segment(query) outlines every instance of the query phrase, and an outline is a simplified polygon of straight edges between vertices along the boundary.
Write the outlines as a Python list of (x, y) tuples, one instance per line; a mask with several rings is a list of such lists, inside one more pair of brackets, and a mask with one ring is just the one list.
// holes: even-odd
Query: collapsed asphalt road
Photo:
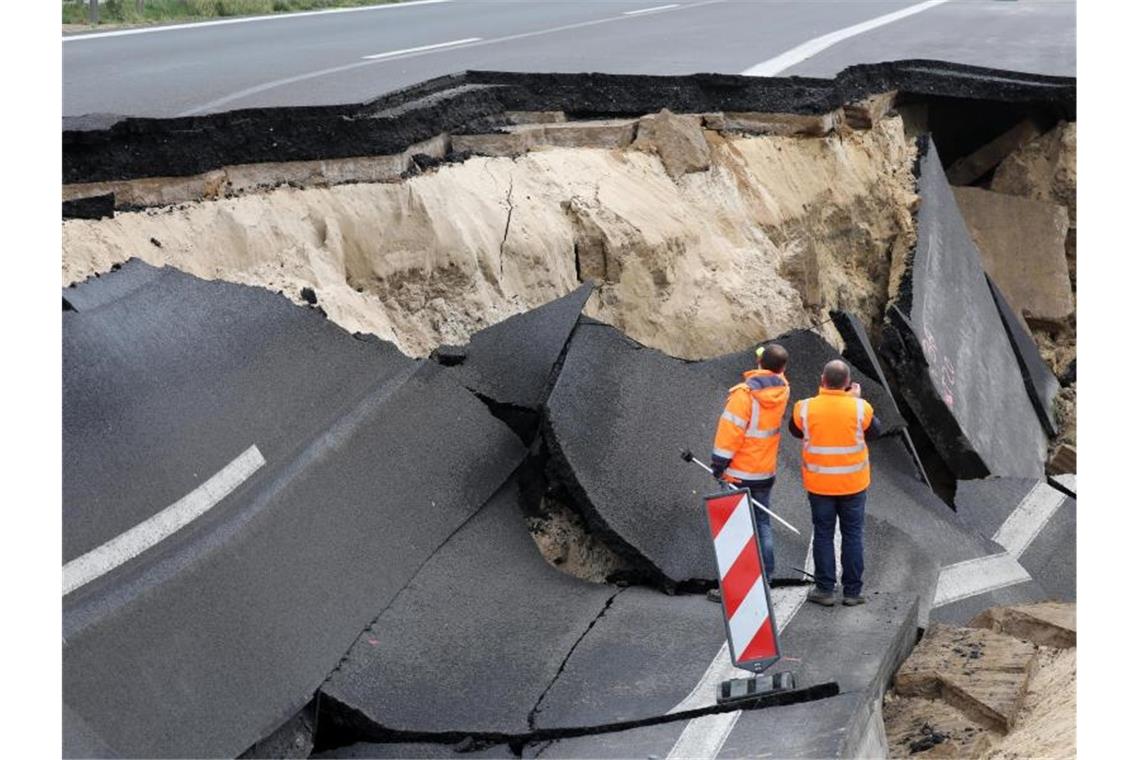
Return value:
[[(732, 675), (720, 610), (700, 593), (715, 581), (699, 500), (712, 481), (676, 456), (681, 447), (704, 452), (727, 390), (753, 362), (751, 350), (687, 362), (635, 342), (623, 330), (580, 315), (593, 290), (588, 283), (416, 361), (376, 337), (349, 334), (326, 318), (314, 291), (299, 306), (263, 288), (206, 280), (136, 261), (64, 290), (64, 737), (67, 756), (236, 756), (286, 724), (328, 756), (445, 756), (462, 749), (489, 756), (628, 756), (650, 747), (660, 756), (747, 756), (766, 746), (789, 756), (859, 756), (884, 752), (879, 705), (892, 673), (929, 620), (964, 622), (986, 607), (1073, 595), (1075, 501), (1042, 480), (1040, 368), (1030, 367), (982, 272), (931, 144), (920, 160), (917, 241), (887, 319), (866, 327), (843, 317), (775, 337), (790, 350), (793, 398), (812, 395), (822, 363), (846, 355), (890, 435), (871, 444), (873, 475), (866, 528), (868, 605), (856, 609), (806, 606), (810, 519), (799, 482), (796, 442), (785, 436), (773, 505), (803, 533), (778, 532), (773, 613), (805, 702), (734, 711), (713, 704), (714, 685)], [(596, 540), (621, 557), (621, 571), (603, 583), (574, 578), (545, 562), (526, 528), (549, 500), (570, 506)], [(161, 191), (146, 169), (172, 149), (163, 123), (148, 123), (133, 154), (123, 126), (73, 134), (72, 177), (125, 177)], [(505, 102), (605, 107), (607, 97), (636, 91), (636, 81), (611, 81), (599, 91), (568, 78), (494, 85)], [(922, 470), (936, 463), (982, 462), (1004, 479), (960, 482), (952, 505), (934, 494)], [(213, 153), (181, 156), (177, 171), (189, 173), (240, 154), (240, 140), (223, 131), (228, 118), (198, 123), (187, 140), (209, 145), (208, 131), (222, 128)], [(429, 110), (401, 109), (404, 131), (372, 135), (388, 145), (423, 137)], [(945, 354), (972, 371), (958, 379), (969, 402), (947, 400), (938, 358)], [(913, 88), (960, 88), (962, 71), (934, 74), (903, 67)], [(714, 97), (706, 84), (683, 79), (669, 96), (705, 105)], [(1006, 79), (1002, 93), (1066, 92), (1064, 83)], [(1015, 423), (996, 437), (978, 423), (1002, 403)], [(735, 96), (788, 105), (782, 86), (738, 90)], [(975, 305), (978, 325), (946, 307), (938, 292)], [(835, 94), (821, 89), (793, 102), (819, 104)], [(885, 332), (890, 350), (877, 355), (872, 336)], [(998, 366), (1001, 375), (979, 379), (978, 364)], [(291, 147), (314, 159), (310, 136)], [(843, 87), (882, 86), (854, 76)]]

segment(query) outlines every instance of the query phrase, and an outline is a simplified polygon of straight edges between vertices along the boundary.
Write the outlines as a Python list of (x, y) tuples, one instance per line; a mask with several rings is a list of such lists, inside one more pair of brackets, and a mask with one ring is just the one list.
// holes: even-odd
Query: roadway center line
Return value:
[(673, 4), (658, 6), (636, 10), (626, 11), (621, 15), (629, 16), (649, 13), (678, 7), (679, 4)]
[(380, 60), (405, 54), (457, 46), (469, 43), (480, 41), (482, 38), (475, 37), (447, 42), (433, 44), (365, 56), (362, 57), (363, 60)]
[[(441, 50), (421, 50), (414, 52), (407, 52), (377, 60), (365, 60), (297, 75), (267, 82), (244, 89), (179, 113), (178, 117), (192, 116), (265, 91), (311, 79), (347, 71), (361, 67), (391, 61), (433, 54)], [(530, 38), (620, 21), (627, 21), (643, 17), (619, 15), (617, 16), (564, 25), (547, 29), (521, 33), (456, 45), (445, 50), (460, 50)], [(722, 3), (726, 0), (703, 0), (703, 2), (682, 5), (662, 11), (666, 13), (698, 8), (704, 6)]]
[(409, 0), (411, 1), (372, 6), (327, 9), (244, 17), (149, 27), (82, 34), (68, 35), (61, 37), (64, 43), (95, 39), (210, 27), (264, 21), (271, 21), (293, 19), (310, 16), (346, 13), (375, 11), (451, 2), (453, 0)]
[(814, 38), (783, 53), (744, 70), (741, 74), (749, 76), (774, 76), (791, 67), (846, 39), (944, 4), (947, 0), (928, 0), (912, 6), (890, 13)]
[(157, 544), (208, 511), (245, 481), (266, 462), (256, 445), (252, 445), (220, 471), (178, 501), (104, 544), (69, 562), (63, 568), (63, 592), (64, 596), (119, 566)]
[(1038, 482), (1009, 515), (993, 537), (994, 541), (1005, 548), (1012, 557), (1019, 558), (1038, 535), (1068, 496), (1044, 482)]

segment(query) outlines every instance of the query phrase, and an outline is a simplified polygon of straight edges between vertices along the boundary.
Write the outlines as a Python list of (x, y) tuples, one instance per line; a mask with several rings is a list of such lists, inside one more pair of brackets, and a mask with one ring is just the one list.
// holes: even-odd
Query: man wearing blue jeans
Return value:
[(836, 575), (834, 551), (834, 533), (837, 519), (841, 536), (843, 604), (849, 606), (863, 604), (863, 529), (867, 490), (870, 484), (870, 462), (866, 441), (879, 437), (881, 430), (870, 404), (862, 399), (859, 385), (851, 382), (850, 368), (842, 360), (833, 360), (824, 367), (818, 396), (796, 402), (788, 424), (789, 433), (803, 441), (801, 473), (812, 511), (815, 588), (808, 594), (808, 600), (826, 606), (833, 606)]

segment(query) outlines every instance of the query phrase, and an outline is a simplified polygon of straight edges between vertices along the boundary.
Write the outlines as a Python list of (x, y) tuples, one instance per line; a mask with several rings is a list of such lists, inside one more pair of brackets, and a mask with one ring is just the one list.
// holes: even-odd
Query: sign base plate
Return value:
[(718, 686), (717, 699), (718, 704), (723, 704), (741, 701), (752, 700), (767, 693), (791, 690), (795, 688), (795, 680), (792, 672), (781, 672), (768, 675), (761, 675), (751, 678), (732, 679), (723, 682)]

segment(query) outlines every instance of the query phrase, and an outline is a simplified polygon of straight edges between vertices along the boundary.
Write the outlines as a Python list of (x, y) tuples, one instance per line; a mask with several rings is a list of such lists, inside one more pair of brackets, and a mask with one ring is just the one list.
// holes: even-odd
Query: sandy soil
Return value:
[(541, 516), (528, 518), (528, 524), (532, 537), (547, 562), (562, 571), (579, 578), (596, 583), (602, 583), (613, 574), (628, 569), (623, 560), (598, 538), (588, 532), (582, 518), (571, 509), (547, 497), (540, 508)]
[(790, 329), (825, 320), (828, 308), (846, 308), (875, 323), (883, 311), (892, 262), (913, 244), (913, 143), (905, 137), (901, 120), (892, 116), (870, 129), (817, 138), (704, 134), (710, 146), (711, 168), (672, 179), (656, 155), (635, 149), (551, 148), (513, 158), (475, 158), (399, 182), (298, 189), (287, 187), (251, 195), (127, 213), (105, 220), (68, 220), (63, 225), (63, 282), (69, 285), (136, 255), (153, 264), (169, 264), (199, 276), (264, 286), (300, 300), (301, 287), (312, 286), (329, 317), (350, 331), (370, 332), (395, 343), (409, 355), (424, 356), (440, 343), (462, 343), (476, 330), (569, 292), (582, 277), (593, 276), (601, 286), (585, 312), (623, 329), (635, 339), (678, 357), (701, 358), (736, 350)]
[(995, 739), (990, 751), (984, 757), (988, 760), (1026, 760), (1044, 758), (1056, 759), (1076, 757), (1076, 649), (1059, 650), (1041, 647), (1038, 671), (1030, 679), (1028, 694), (1017, 724), (1008, 735)]

